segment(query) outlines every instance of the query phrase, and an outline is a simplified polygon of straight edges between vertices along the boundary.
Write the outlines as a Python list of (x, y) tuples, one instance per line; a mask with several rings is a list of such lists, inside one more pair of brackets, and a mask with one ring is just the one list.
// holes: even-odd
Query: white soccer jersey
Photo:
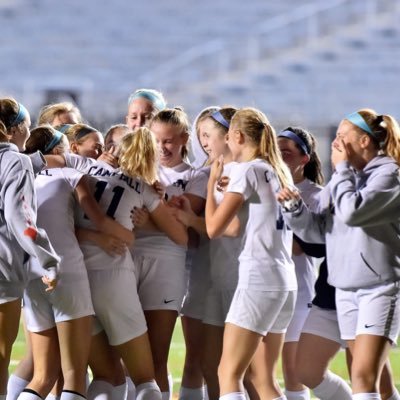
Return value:
[[(130, 216), (133, 207), (140, 208), (144, 206), (151, 212), (156, 209), (160, 202), (159, 196), (154, 189), (139, 179), (126, 176), (121, 172), (104, 163), (96, 163), (91, 166), (88, 171), (88, 175), (92, 177), (90, 184), (93, 193), (100, 206), (108, 216), (113, 218), (128, 229), (134, 229)], [(112, 265), (119, 268), (132, 268), (132, 260), (128, 251), (122, 256), (110, 256), (95, 245), (90, 243), (84, 243), (81, 246), (85, 256), (85, 262), (88, 269), (108, 269)], [(77, 222), (80, 227), (94, 229), (93, 223), (81, 212), (77, 216)]]
[[(241, 249), (241, 237), (226, 237), (222, 236), (211, 240), (210, 245), (211, 273), (212, 287), (221, 290), (227, 290), (236, 289), (238, 281), (238, 270), (239, 264), (238, 259)], [(223, 176), (230, 177), (232, 166), (238, 164), (234, 162), (232, 162), (224, 165)], [(221, 203), (223, 199), (223, 193), (215, 189), (214, 194), (217, 204)]]
[[(196, 170), (186, 163), (182, 163), (172, 168), (159, 166), (159, 175), (160, 181), (166, 189), (166, 200), (170, 199), (174, 196), (180, 196), (184, 194), (192, 194), (204, 198), (206, 197), (207, 182), (208, 180), (207, 174), (201, 170)], [(166, 255), (181, 255), (186, 253), (186, 247), (177, 245), (172, 241), (162, 232), (152, 232), (138, 231), (134, 249), (134, 252), (142, 255), (155, 257)]]
[[(68, 168), (57, 168), (44, 170), (38, 174), (35, 180), (35, 187), (37, 195), (37, 222), (38, 226), (45, 229), (57, 254), (61, 257), (60, 268), (60, 275), (64, 276), (68, 275), (72, 276), (86, 274), (86, 269), (83, 260), (83, 256), (75, 235), (74, 218), (74, 209), (76, 202), (73, 194), (75, 189), (83, 175), (74, 169)], [(31, 258), (31, 278), (43, 277), (44, 271), (35, 258)]]
[[(298, 290), (296, 307), (305, 308), (310, 304), (315, 294), (314, 286), (315, 284), (318, 263), (316, 259), (303, 253), (303, 254), (297, 256), (293, 254), (292, 258), (295, 264), (296, 275), (298, 284)], [(317, 184), (307, 179), (295, 185), (299, 191), (304, 202), (312, 209), (317, 203), (316, 198), (321, 189)]]
[(64, 157), (66, 163), (66, 167), (73, 168), (84, 173), (87, 173), (91, 166), (92, 166), (99, 163), (100, 164), (105, 162), (97, 161), (93, 158), (85, 157), (72, 153), (66, 153), (65, 152)]
[(253, 288), (257, 290), (266, 291), (297, 290), (297, 286), (294, 265), (291, 258), (292, 246), (292, 234), (284, 224), (280, 208), (275, 196), (280, 187), (278, 179), (272, 167), (262, 159), (256, 159), (249, 162), (233, 165), (230, 174), (230, 181), (226, 192), (239, 193), (243, 195), (244, 202), (238, 214), (241, 224), (241, 247), (238, 288)]

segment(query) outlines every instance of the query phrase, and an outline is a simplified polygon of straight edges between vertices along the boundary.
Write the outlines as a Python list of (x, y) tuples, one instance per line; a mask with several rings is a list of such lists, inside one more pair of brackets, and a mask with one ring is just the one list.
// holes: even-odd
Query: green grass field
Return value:
[[(174, 379), (174, 393), (178, 393), (180, 385), (185, 352), (185, 348), (181, 326), (180, 322), (178, 320), (174, 334), (170, 354), (169, 367)], [(13, 371), (19, 360), (23, 357), (25, 349), (25, 342), (22, 329), (21, 328), (18, 337), (14, 345), (12, 355), (12, 360), (10, 366), (10, 371)], [(391, 357), (390, 355), (393, 371), (393, 375), (398, 389), (400, 390), (400, 351), (397, 347), (391, 350)], [(331, 370), (340, 376), (347, 377), (347, 372), (345, 360), (345, 354), (341, 351), (336, 356), (331, 365)], [(279, 378), (282, 387), (283, 382), (281, 372)]]

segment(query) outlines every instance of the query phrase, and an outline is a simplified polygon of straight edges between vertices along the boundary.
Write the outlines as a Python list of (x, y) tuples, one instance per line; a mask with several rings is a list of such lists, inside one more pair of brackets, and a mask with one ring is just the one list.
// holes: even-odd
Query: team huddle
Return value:
[[(186, 345), (186, 353), (179, 400), (308, 400), (312, 393), (321, 400), (373, 399), (400, 400), (400, 395), (394, 385), (388, 355), (392, 346), (396, 345), (400, 326), (400, 173), (400, 128), (394, 118), (366, 108), (343, 117), (331, 147), (332, 177), (325, 187), (314, 135), (301, 127), (289, 127), (277, 133), (260, 109), (210, 106), (200, 112), (192, 125), (182, 108), (168, 108), (162, 93), (151, 89), (138, 89), (129, 97), (126, 123), (112, 126), (104, 135), (83, 121), (79, 108), (67, 102), (43, 106), (33, 130), (28, 110), (12, 98), (0, 98), (0, 400), (83, 400), (172, 400), (172, 383), (168, 368), (168, 357), (176, 320), (180, 316)], [(8, 375), (12, 347), (19, 328), (21, 314), (27, 343), (27, 352), (12, 375)], [(329, 362), (342, 347), (346, 350), (350, 383), (329, 370)], [(276, 378), (279, 358), (282, 362), (285, 390), (281, 389)]]

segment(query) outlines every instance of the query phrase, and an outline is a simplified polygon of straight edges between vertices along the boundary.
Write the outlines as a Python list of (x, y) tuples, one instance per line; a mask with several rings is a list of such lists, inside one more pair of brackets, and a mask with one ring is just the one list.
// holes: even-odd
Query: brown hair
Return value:
[(0, 142), (9, 142), (9, 139), (7, 135), (7, 130), (5, 126), (1, 120), (0, 122)]
[(14, 122), (17, 116), (19, 111), (19, 107), (18, 103), (15, 99), (11, 98), (2, 98), (4, 99), (0, 99), (0, 119), (3, 123), (7, 130), (9, 132), (10, 128), (14, 126)]
[(57, 133), (57, 131), (50, 125), (43, 125), (33, 129), (26, 143), (26, 148), (25, 152), (29, 154), (39, 150), (44, 154), (50, 154), (54, 148), (59, 147), (65, 151), (65, 144), (62, 137), (55, 145), (50, 148), (48, 148)]
[[(400, 130), (399, 125), (393, 117), (389, 115), (378, 115), (373, 109), (362, 109), (357, 112), (360, 114), (372, 131), (372, 134), (369, 134), (378, 149), (382, 151), (386, 155), (392, 157), (400, 166)], [(365, 132), (356, 126), (362, 133), (367, 133)]]

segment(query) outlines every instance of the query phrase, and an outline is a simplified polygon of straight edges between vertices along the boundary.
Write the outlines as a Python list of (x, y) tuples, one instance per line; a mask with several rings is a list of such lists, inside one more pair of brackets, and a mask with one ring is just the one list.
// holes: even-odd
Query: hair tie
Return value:
[(286, 131), (283, 131), (278, 134), (278, 138), (281, 137), (282, 137), (293, 140), (302, 150), (306, 155), (310, 155), (310, 151), (308, 147), (308, 146), (304, 140), (293, 132), (288, 130), (284, 130)]

